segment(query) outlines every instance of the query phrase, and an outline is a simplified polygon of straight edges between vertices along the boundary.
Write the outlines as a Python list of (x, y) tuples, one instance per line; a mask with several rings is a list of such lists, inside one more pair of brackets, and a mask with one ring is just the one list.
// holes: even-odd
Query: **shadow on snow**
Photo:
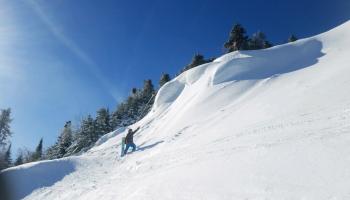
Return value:
[(156, 142), (152, 144), (144, 146), (141, 146), (137, 148), (137, 151), (144, 151), (148, 149), (152, 148), (158, 145), (159, 144), (165, 142), (162, 140), (157, 142)]
[(8, 191), (8, 199), (14, 200), (21, 199), (32, 193), (34, 190), (45, 187), (49, 187), (53, 185), (57, 182), (61, 180), (67, 175), (75, 171), (75, 164), (71, 160), (67, 159), (59, 160), (44, 161), (36, 163), (31, 163), (7, 170), (4, 171), (0, 174), (5, 181), (6, 187)]

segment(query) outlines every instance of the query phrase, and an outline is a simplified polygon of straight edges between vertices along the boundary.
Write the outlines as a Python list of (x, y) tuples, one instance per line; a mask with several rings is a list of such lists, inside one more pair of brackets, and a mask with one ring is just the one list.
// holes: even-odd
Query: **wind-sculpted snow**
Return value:
[(161, 107), (165, 105), (169, 104), (176, 100), (183, 90), (185, 86), (186, 85), (182, 82), (176, 79), (165, 84), (159, 91), (157, 96), (155, 100), (154, 107), (156, 108)]
[(3, 171), (1, 175), (4, 177), (7, 182), (7, 187), (10, 191), (9, 192), (11, 195), (11, 199), (21, 199), (28, 195), (36, 189), (45, 187), (49, 187), (53, 185), (57, 182), (61, 180), (67, 175), (75, 171), (75, 162), (70, 159), (63, 159), (59, 160), (46, 161), (40, 162), (23, 165), (19, 167), (13, 168)]
[[(201, 200), (206, 199), (235, 200), (247, 199), (251, 200), (260, 199), (276, 200), (285, 199), (330, 200), (350, 200), (350, 93), (348, 92), (350, 83), (350, 38), (350, 21), (337, 28), (320, 35), (264, 50), (235, 52), (224, 55), (210, 63), (188, 70), (164, 85), (158, 92), (151, 112), (144, 118), (129, 128), (141, 127), (133, 139), (140, 149), (122, 158), (119, 156), (121, 139), (126, 133), (125, 129), (120, 129), (101, 138), (91, 150), (79, 156), (48, 162), (41, 162), (10, 169), (4, 174), (11, 172), (11, 180), (18, 197), (23, 197), (27, 200), (65, 199), (90, 200), (143, 200), (148, 199), (177, 200), (188, 199)], [(51, 172), (61, 169), (65, 169), (59, 173)], [(45, 178), (46, 182), (41, 178), (33, 180), (36, 176)]]
[(208, 63), (210, 64), (204, 64), (200, 66), (194, 68), (185, 72), (184, 74), (186, 78), (186, 83), (190, 85), (194, 84), (197, 81), (201, 78), (207, 69), (212, 63)]
[(273, 48), (255, 51), (245, 51), (240, 53), (244, 55), (242, 58), (235, 58), (222, 63), (218, 68), (213, 79), (213, 84), (218, 84), (230, 81), (232, 81), (263, 79), (309, 67), (317, 63), (319, 58), (324, 55), (321, 51), (322, 49), (322, 43), (316, 39), (298, 41), (297, 43), (293, 44), (284, 45)]

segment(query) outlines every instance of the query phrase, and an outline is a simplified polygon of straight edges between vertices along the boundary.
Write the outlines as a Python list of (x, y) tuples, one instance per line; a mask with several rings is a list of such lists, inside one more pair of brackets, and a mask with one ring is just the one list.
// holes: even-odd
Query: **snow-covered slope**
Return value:
[(6, 170), (3, 174), (11, 180), (14, 198), (36, 199), (100, 199), (122, 200), (151, 199), (163, 200), (172, 199), (298, 199), (350, 199), (350, 36), (350, 21), (330, 31), (310, 38), (264, 50), (235, 52), (222, 56), (211, 63), (200, 66), (184, 73), (162, 87), (157, 96), (151, 112), (142, 120), (131, 127), (142, 127), (134, 138), (139, 147), (137, 151), (123, 158), (119, 158), (121, 137), (125, 134), (123, 128), (107, 135), (98, 142), (95, 147), (83, 155), (57, 160), (24, 165)]

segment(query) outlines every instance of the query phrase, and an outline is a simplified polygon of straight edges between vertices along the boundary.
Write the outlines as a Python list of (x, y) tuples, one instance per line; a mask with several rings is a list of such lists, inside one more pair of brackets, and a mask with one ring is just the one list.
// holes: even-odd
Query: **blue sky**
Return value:
[(350, 19), (350, 1), (346, 0), (321, 1), (317, 0), (271, 1), (252, 0), (248, 1), (198, 1), (182, 0), (170, 1), (164, 0), (132, 1), (106, 0), (26, 0), (20, 1), (0, 0), (0, 108), (12, 107), (14, 120), (12, 124), (13, 136), (11, 140), (15, 150), (20, 147), (35, 148), (40, 138), (44, 137), (44, 146), (52, 145), (67, 120), (77, 121), (86, 114), (94, 114), (99, 107), (108, 107), (113, 111), (118, 102), (127, 96), (132, 87), (141, 87), (144, 79), (151, 78), (156, 85), (162, 72), (169, 72), (172, 76), (188, 63), (196, 51), (208, 57), (218, 56), (224, 53), (222, 47), (233, 24), (239, 21), (247, 30), (249, 35), (258, 30), (265, 32), (269, 40), (275, 44), (283, 43), (292, 32), (300, 38), (314, 35), (330, 29)]

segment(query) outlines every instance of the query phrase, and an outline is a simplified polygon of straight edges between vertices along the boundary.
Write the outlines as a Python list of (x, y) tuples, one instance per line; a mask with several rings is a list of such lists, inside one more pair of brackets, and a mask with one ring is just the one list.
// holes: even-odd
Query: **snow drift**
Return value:
[(104, 137), (88, 152), (79, 156), (52, 161), (40, 162), (8, 169), (1, 173), (8, 179), (15, 194), (13, 198), (36, 199), (134, 199), (265, 199), (350, 199), (350, 95), (349, 91), (350, 79), (350, 21), (330, 31), (310, 38), (262, 50), (233, 52), (225, 55), (212, 62), (187, 71), (164, 85), (159, 91), (151, 112), (131, 128), (142, 127), (135, 136), (135, 140), (139, 147), (137, 151), (120, 159), (120, 141), (126, 130), (121, 129)]

